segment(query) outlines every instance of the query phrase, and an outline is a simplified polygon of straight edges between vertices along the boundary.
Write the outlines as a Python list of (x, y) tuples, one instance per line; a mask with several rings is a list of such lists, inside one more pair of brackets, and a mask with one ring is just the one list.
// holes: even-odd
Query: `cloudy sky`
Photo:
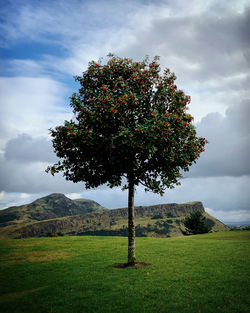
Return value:
[(161, 69), (168, 67), (177, 75), (177, 85), (191, 96), (190, 112), (194, 117), (198, 134), (207, 138), (210, 142), (199, 160), (182, 181), (182, 185), (166, 192), (163, 197), (150, 193), (145, 193), (142, 187), (136, 188), (135, 205), (147, 205), (171, 202), (202, 201), (207, 211), (224, 222), (250, 220), (250, 122), (250, 96), (249, 92), (250, 80), (250, 39), (249, 35), (250, 23), (250, 6), (248, 0), (174, 0), (129, 0), (125, 1), (115, 0), (71, 0), (6, 0), (0, 2), (1, 7), (0, 30), (1, 59), (0, 96), (0, 209), (29, 202), (53, 192), (61, 192), (72, 198), (82, 197), (92, 199), (109, 208), (123, 207), (127, 205), (127, 192), (123, 192), (119, 189), (109, 189), (104, 186), (94, 190), (85, 190), (84, 185), (67, 182), (59, 175), (54, 177), (45, 173), (46, 167), (56, 161), (50, 142), (48, 128), (62, 124), (64, 120), (73, 118), (68, 98), (80, 87), (72, 78), (86, 69), (89, 61), (104, 57), (110, 52), (122, 57), (130, 57), (140, 62), (147, 54), (152, 58), (156, 55), (160, 56)]

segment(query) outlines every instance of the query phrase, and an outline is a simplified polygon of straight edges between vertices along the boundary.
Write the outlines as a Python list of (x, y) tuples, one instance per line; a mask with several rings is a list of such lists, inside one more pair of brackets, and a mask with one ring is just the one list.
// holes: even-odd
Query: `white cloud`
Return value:
[(82, 197), (81, 193), (66, 193), (65, 196), (73, 200), (76, 199), (82, 198)]
[(0, 200), (4, 199), (6, 194), (6, 192), (4, 191), (0, 191)]
[[(25, 194), (25, 196), (24, 197), (24, 193), (16, 193), (10, 192), (12, 193), (6, 192), (5, 193), (4, 191), (4, 196), (0, 197), (0, 210), (7, 208), (7, 207), (16, 206), (27, 204), (43, 196), (45, 196), (46, 195), (42, 193), (32, 194)], [(0, 192), (0, 194), (3, 193), (3, 192)]]
[(20, 195), (20, 199), (29, 199), (30, 195), (27, 193), (21, 193)]
[(48, 136), (48, 128), (53, 127), (61, 122), (65, 119), (69, 119), (73, 116), (68, 107), (67, 109), (64, 105), (66, 101), (65, 96), (69, 89), (64, 85), (49, 78), (10, 77), (0, 77), (0, 99), (1, 105), (0, 109), (1, 137), (1, 147), (2, 149), (7, 140), (21, 133), (27, 133), (33, 136)]
[(6, 71), (8, 74), (16, 76), (21, 76), (25, 74), (27, 78), (33, 77), (37, 77), (41, 76), (45, 74), (45, 69), (40, 62), (34, 61), (36, 60), (26, 59), (9, 59), (4, 61)]

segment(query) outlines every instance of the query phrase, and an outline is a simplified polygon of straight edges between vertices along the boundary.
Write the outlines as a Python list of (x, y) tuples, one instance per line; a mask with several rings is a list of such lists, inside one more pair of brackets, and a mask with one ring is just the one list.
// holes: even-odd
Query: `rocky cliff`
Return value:
[[(198, 211), (205, 212), (202, 202), (201, 202), (195, 201), (197, 202), (193, 202), (181, 204), (172, 203), (166, 204), (162, 204), (150, 206), (139, 206), (135, 207), (135, 217), (151, 217), (159, 215), (160, 216), (176, 217), (190, 214), (191, 212)], [(117, 217), (121, 216), (127, 218), (128, 214), (128, 209), (126, 208), (123, 208), (119, 209), (111, 210), (111, 211), (107, 213), (109, 214), (113, 217)]]

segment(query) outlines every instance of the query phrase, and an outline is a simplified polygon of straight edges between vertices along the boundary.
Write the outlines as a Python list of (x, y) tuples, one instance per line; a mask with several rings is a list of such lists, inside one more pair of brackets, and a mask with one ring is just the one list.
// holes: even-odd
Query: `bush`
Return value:
[(207, 233), (211, 230), (211, 226), (210, 226), (206, 223), (206, 219), (203, 215), (203, 213), (199, 211), (195, 211), (195, 212), (190, 213), (190, 216), (186, 217), (184, 221), (184, 226), (186, 227), (187, 233), (188, 234), (200, 234)]
[(250, 225), (246, 226), (242, 229), (245, 230), (250, 230), (250, 226), (248, 226)]

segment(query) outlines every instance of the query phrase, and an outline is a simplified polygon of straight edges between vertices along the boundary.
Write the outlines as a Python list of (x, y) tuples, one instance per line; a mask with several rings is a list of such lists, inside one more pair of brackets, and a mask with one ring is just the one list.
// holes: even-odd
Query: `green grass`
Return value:
[(105, 313), (126, 313), (148, 312), (153, 313), (196, 313), (200, 312), (209, 313), (231, 312), (240, 313), (249, 312), (249, 280), (250, 268), (249, 263), (250, 231), (227, 232), (178, 238), (136, 238), (136, 245), (137, 261), (151, 263), (148, 267), (118, 269), (113, 266), (117, 263), (126, 263), (127, 251), (127, 239), (120, 237), (70, 237), (19, 239), (21, 240), (5, 239), (0, 240), (0, 286), (1, 290), (0, 301), (0, 312), (13, 313), (21, 312), (42, 313), (48, 312), (59, 313), (82, 313), (86, 312)]

